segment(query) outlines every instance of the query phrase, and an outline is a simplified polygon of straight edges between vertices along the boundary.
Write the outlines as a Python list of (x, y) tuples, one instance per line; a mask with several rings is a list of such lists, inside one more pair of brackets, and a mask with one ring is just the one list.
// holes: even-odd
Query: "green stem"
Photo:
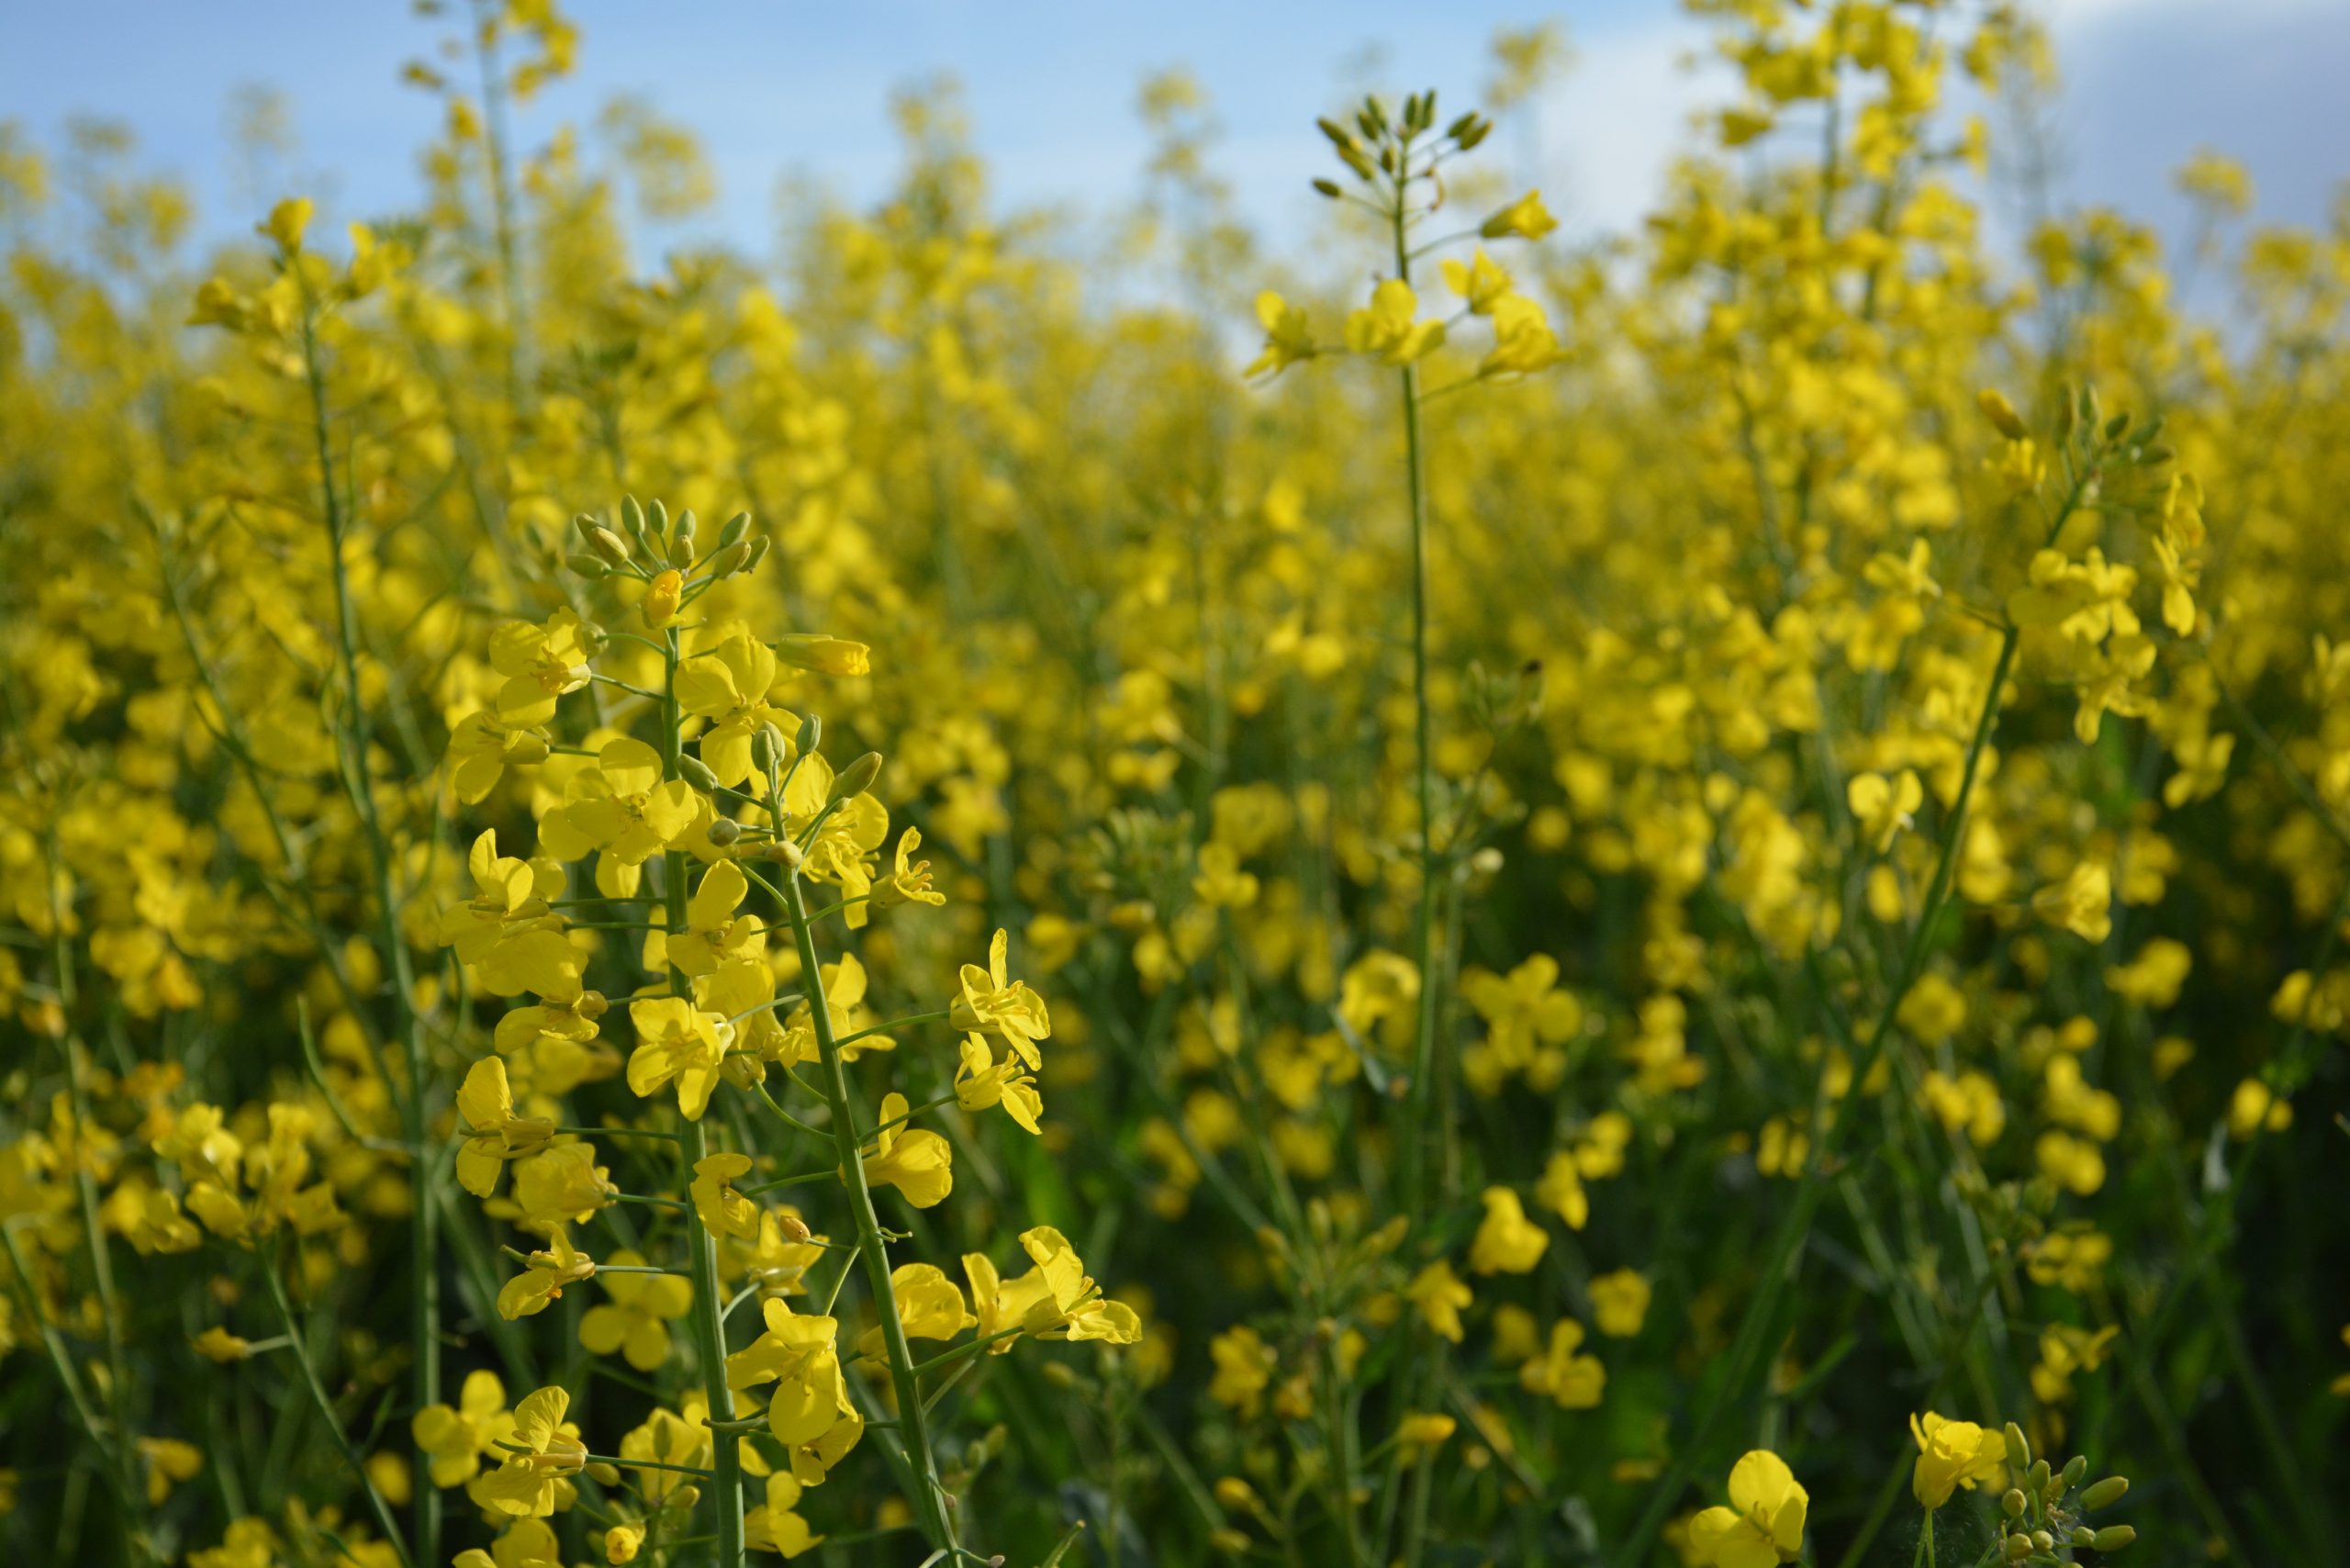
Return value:
[[(688, 1262), (694, 1294), (694, 1325), (710, 1419), (716, 1423), (733, 1420), (733, 1394), (726, 1377), (726, 1338), (717, 1269), (717, 1242), (697, 1210), (687, 1207)], [(742, 1568), (744, 1550), (740, 1440), (722, 1434), (714, 1437), (711, 1493), (717, 1538), (713, 1556), (717, 1568)], [(675, 690), (680, 647), (675, 629), (666, 633), (662, 745), (665, 776), (675, 780), (680, 774), (679, 708)], [(688, 930), (688, 853), (672, 849), (665, 854), (664, 892), (668, 929), (674, 936)], [(681, 1180), (690, 1182), (695, 1165), (709, 1155), (705, 1130), (699, 1119), (685, 1122), (679, 1137)], [(669, 982), (677, 995), (689, 994), (688, 978), (672, 965)]]
[(926, 1538), (934, 1548), (952, 1553), (959, 1551), (954, 1520), (931, 1447), (920, 1386), (894, 1294), (886, 1242), (880, 1232), (855, 1127), (850, 1086), (839, 1043), (834, 1038), (829, 1004), (822, 993), (820, 965), (800, 878), (795, 870), (781, 879), (781, 892), (811, 994), (811, 1019), (825, 1075), (824, 1087), (831, 1104), (832, 1127), (845, 1183), (897, 1398), (905, 1461), (918, 1483), (919, 1495), (912, 1500)]
[[(362, 824), (375, 899), (379, 943), (392, 996), (394, 1033), (402, 1049), (407, 1091), (398, 1106), (416, 1193), (410, 1226), (410, 1304), (411, 1403), (418, 1412), (441, 1400), (438, 1204), (425, 1114), (426, 1066), (409, 952), (395, 890), (392, 850), (372, 785), (358, 662), (359, 623), (345, 559), (347, 525), (334, 477), (325, 379), (319, 351), (316, 304), (307, 300), (302, 318), (302, 344), (336, 610), (337, 653), (345, 700), (336, 734), (344, 790)], [(442, 1502), (437, 1487), (420, 1487), (413, 1504), (416, 1561), (439, 1562)], [(414, 1466), (421, 1473), (430, 1457), (419, 1445)]]
[(364, 1492), (386, 1540), (405, 1568), (415, 1568), (416, 1559), (412, 1557), (388, 1505), (374, 1481), (364, 1459), (345, 1430), (319, 1376), (305, 1338), (274, 1265), (264, 1261), (261, 1271), (313, 1402), (345, 1458), (352, 1473)]

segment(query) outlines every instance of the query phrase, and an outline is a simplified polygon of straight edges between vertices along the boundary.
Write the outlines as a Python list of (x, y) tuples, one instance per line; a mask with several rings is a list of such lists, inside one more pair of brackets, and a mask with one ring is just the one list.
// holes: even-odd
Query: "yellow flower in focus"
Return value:
[(955, 1081), (956, 1098), (964, 1110), (975, 1112), (1000, 1105), (1011, 1119), (1031, 1134), (1039, 1134), (1043, 1103), (1034, 1080), (1018, 1058), (1009, 1055), (997, 1063), (984, 1037), (973, 1032), (965, 1036)]
[(825, 1539), (813, 1533), (804, 1519), (794, 1511), (801, 1494), (801, 1484), (789, 1473), (778, 1472), (767, 1477), (764, 1501), (750, 1510), (744, 1518), (744, 1544), (755, 1550), (779, 1553), (787, 1562), (802, 1554)]
[(1930, 1510), (1941, 1508), (1961, 1486), (1969, 1490), (2004, 1472), (2007, 1458), (2006, 1440), (2001, 1432), (1970, 1422), (1948, 1420), (1932, 1412), (1911, 1416), (1910, 1426), (1920, 1453), (1913, 1467), (1913, 1493), (1919, 1504)]
[(703, 1011), (684, 998), (669, 997), (641, 1000), (631, 1004), (631, 1018), (642, 1043), (632, 1052), (627, 1068), (628, 1087), (640, 1097), (651, 1097), (674, 1081), (677, 1085), (680, 1111), (688, 1120), (699, 1120), (720, 1079), (719, 1071), (733, 1036), (733, 1026), (719, 1014)]
[(720, 1153), (697, 1161), (688, 1193), (701, 1224), (715, 1237), (755, 1241), (759, 1228), (759, 1211), (755, 1202), (733, 1190), (731, 1182), (750, 1172), (753, 1163), (749, 1157), (737, 1153)]
[(567, 1502), (571, 1488), (567, 1478), (585, 1468), (587, 1450), (575, 1428), (563, 1421), (569, 1405), (569, 1394), (557, 1386), (535, 1390), (515, 1407), (513, 1434), (501, 1468), (482, 1476), (468, 1492), (484, 1507), (507, 1515), (542, 1518), (552, 1516), (560, 1501)]
[(991, 940), (987, 969), (966, 964), (960, 969), (960, 993), (952, 1005), (951, 1024), (957, 1029), (988, 1031), (999, 1035), (1033, 1070), (1042, 1065), (1035, 1043), (1051, 1036), (1050, 1018), (1044, 999), (1023, 981), (1008, 978), (1008, 932), (999, 927)]
[(866, 1178), (870, 1186), (896, 1186), (914, 1208), (929, 1208), (943, 1201), (952, 1190), (952, 1149), (946, 1137), (923, 1129), (908, 1129), (909, 1103), (902, 1094), (892, 1092), (884, 1097), (879, 1109), (880, 1121), (871, 1150), (862, 1157)]
[(488, 1197), (495, 1190), (503, 1163), (541, 1150), (554, 1136), (554, 1124), (546, 1118), (516, 1116), (504, 1062), (495, 1055), (473, 1063), (458, 1092), (457, 1106), (464, 1126), (454, 1164), (459, 1184), (477, 1197)]
[(1795, 1562), (1800, 1554), (1809, 1497), (1784, 1461), (1768, 1450), (1748, 1451), (1732, 1469), (1728, 1487), (1731, 1506), (1708, 1506), (1689, 1522), (1689, 1539), (1698, 1568), (1774, 1568), (1774, 1564)]
[(539, 1314), (561, 1297), (565, 1287), (596, 1276), (596, 1260), (573, 1247), (565, 1232), (559, 1228), (553, 1234), (550, 1249), (530, 1254), (526, 1268), (501, 1286), (495, 1305), (500, 1316), (509, 1320)]

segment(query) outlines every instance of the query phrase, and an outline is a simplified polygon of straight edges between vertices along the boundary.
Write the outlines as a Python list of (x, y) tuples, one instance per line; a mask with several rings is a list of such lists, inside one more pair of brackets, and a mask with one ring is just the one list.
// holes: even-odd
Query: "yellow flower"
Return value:
[(767, 1406), (768, 1428), (786, 1445), (806, 1445), (831, 1431), (845, 1414), (854, 1417), (843, 1377), (837, 1345), (838, 1323), (831, 1316), (797, 1315), (783, 1299), (770, 1299), (762, 1305), (766, 1330), (753, 1344), (727, 1358), (728, 1386), (739, 1389), (772, 1382), (778, 1384)]
[(1467, 264), (1456, 259), (1445, 259), (1440, 269), (1448, 287), (1465, 301), (1473, 314), (1491, 314), (1498, 302), (1511, 295), (1514, 286), (1508, 273), (1493, 261), (1482, 245), (1477, 248)]
[(497, 1512), (518, 1517), (546, 1518), (555, 1511), (559, 1501), (567, 1503), (571, 1488), (567, 1478), (585, 1468), (587, 1451), (575, 1428), (563, 1421), (569, 1404), (569, 1394), (558, 1387), (547, 1387), (528, 1395), (515, 1407), (513, 1435), (501, 1448), (508, 1454), (500, 1468), (481, 1477), (468, 1492), (479, 1505)]
[(1545, 1253), (1550, 1239), (1546, 1231), (1527, 1218), (1516, 1193), (1503, 1186), (1488, 1186), (1482, 1194), (1485, 1214), (1471, 1247), (1470, 1264), (1472, 1273), (1529, 1273)]
[(955, 1081), (956, 1098), (964, 1110), (976, 1112), (1000, 1104), (1011, 1119), (1031, 1134), (1039, 1134), (1042, 1101), (1032, 1076), (1023, 1070), (1024, 1065), (1016, 1057), (1007, 1055), (1000, 1063), (995, 1060), (984, 1037), (973, 1032), (965, 1036)]
[(1043, 998), (1022, 981), (1008, 977), (1008, 933), (1000, 927), (991, 939), (988, 969), (966, 964), (960, 969), (960, 993), (952, 1006), (952, 1026), (961, 1029), (994, 1032), (1033, 1070), (1042, 1065), (1035, 1043), (1051, 1036), (1049, 1014)]
[(554, 1135), (554, 1124), (548, 1118), (515, 1116), (505, 1064), (493, 1055), (474, 1063), (460, 1088), (456, 1103), (464, 1125), (462, 1142), (455, 1158), (455, 1172), (461, 1186), (476, 1196), (488, 1197), (494, 1192), (503, 1163), (539, 1151)]
[(312, 202), (307, 198), (289, 197), (281, 200), (274, 205), (265, 221), (256, 227), (256, 231), (272, 241), (283, 253), (290, 256), (301, 251), (304, 237), (314, 209)]
[[(946, 902), (946, 895), (932, 887), (930, 862), (912, 860), (912, 856), (922, 841), (919, 830), (910, 827), (900, 837), (894, 854), (894, 868), (891, 875), (875, 884), (865, 907), (869, 910), (888, 909), (907, 902), (919, 902), (939, 908)], [(856, 906), (852, 905), (848, 913), (857, 913)]]
[[(707, 1402), (689, 1403), (682, 1415), (659, 1407), (622, 1437), (617, 1451), (622, 1461), (648, 1461), (658, 1466), (708, 1467), (713, 1456), (715, 1433), (701, 1422), (708, 1413)], [(630, 1481), (649, 1504), (659, 1505), (688, 1483), (687, 1475), (674, 1469), (644, 1467), (637, 1469)]]
[(2044, 889), (2032, 899), (2033, 910), (2042, 917), (2091, 943), (2103, 943), (2110, 932), (2111, 882), (2107, 867), (2095, 861), (2086, 860), (2076, 863), (2063, 883)]
[(870, 674), (869, 647), (864, 644), (821, 633), (785, 633), (774, 640), (773, 648), (779, 659), (796, 667), (835, 677), (857, 677)]
[[(753, 739), (762, 727), (772, 722), (788, 734), (787, 715), (767, 701), (777, 678), (778, 661), (772, 649), (744, 633), (723, 640), (713, 652), (684, 660), (678, 666), (675, 683), (681, 709), (689, 715), (712, 721), (699, 739), (699, 756), (722, 785), (737, 786), (754, 775)], [(788, 740), (780, 760), (787, 767), (791, 760)]]
[(1863, 837), (1879, 855), (1888, 852), (1901, 831), (1914, 825), (1913, 814), (1923, 802), (1923, 786), (1914, 771), (1905, 769), (1892, 780), (1877, 773), (1857, 773), (1846, 783), (1847, 801)]
[(548, 741), (533, 729), (507, 724), (485, 711), (465, 716), (453, 728), (447, 753), (453, 789), (461, 803), (475, 804), (485, 799), (497, 785), (508, 766), (529, 766), (543, 762), (548, 755)]
[(532, 730), (554, 720), (559, 697), (588, 686), (591, 678), (587, 629), (573, 610), (557, 610), (543, 625), (511, 622), (492, 633), (489, 648), (492, 668), (504, 678), (495, 700), (495, 722), (509, 731)]
[(764, 1502), (749, 1510), (744, 1520), (744, 1541), (751, 1549), (778, 1553), (788, 1561), (803, 1553), (825, 1539), (813, 1533), (804, 1519), (794, 1511), (801, 1493), (801, 1483), (789, 1473), (778, 1472), (767, 1477)]
[(1555, 1323), (1544, 1351), (1520, 1365), (1519, 1381), (1528, 1391), (1549, 1395), (1561, 1408), (1592, 1408), (1601, 1403), (1606, 1382), (1606, 1367), (1595, 1358), (1579, 1352), (1586, 1334), (1581, 1323), (1570, 1318)]
[(1911, 1431), (1920, 1451), (1913, 1469), (1913, 1493), (1919, 1504), (1930, 1510), (1941, 1508), (1959, 1487), (1972, 1490), (1978, 1484), (2003, 1473), (2007, 1459), (2006, 1439), (2000, 1431), (1970, 1422), (1948, 1420), (1932, 1412), (1910, 1417)]
[(1512, 293), (1496, 301), (1491, 312), (1495, 343), (1480, 363), (1478, 374), (1482, 378), (1534, 375), (1559, 363), (1564, 356), (1549, 324), (1546, 311), (1537, 299)]
[(1382, 363), (1398, 366), (1411, 364), (1443, 344), (1446, 326), (1439, 320), (1416, 321), (1416, 297), (1409, 285), (1393, 277), (1375, 286), (1371, 304), (1349, 314), (1345, 331), (1348, 352), (1378, 355)]
[(660, 630), (669, 626), (675, 620), (680, 609), (684, 580), (682, 573), (674, 567), (658, 572), (652, 579), (640, 606), (642, 618), (648, 629)]
[(1215, 1337), (1209, 1347), (1214, 1369), (1208, 1393), (1213, 1400), (1238, 1412), (1243, 1418), (1252, 1418), (1261, 1410), (1263, 1391), (1270, 1383), (1277, 1361), (1273, 1350), (1252, 1327), (1239, 1325)]
[(1774, 1564), (1795, 1562), (1800, 1554), (1809, 1497), (1783, 1460), (1770, 1450), (1757, 1450), (1746, 1453), (1732, 1469), (1728, 1485), (1731, 1506), (1711, 1506), (1690, 1522), (1689, 1538), (1698, 1568), (1774, 1568)]
[(744, 873), (732, 861), (721, 860), (710, 868), (688, 902), (687, 930), (668, 936), (666, 945), (667, 961), (690, 977), (708, 977), (725, 965), (743, 958), (764, 958), (766, 928), (757, 919), (735, 913), (749, 888)]
[(628, 1087), (639, 1096), (650, 1097), (675, 1081), (681, 1113), (689, 1120), (699, 1120), (718, 1082), (726, 1051), (733, 1037), (733, 1026), (719, 1014), (700, 1010), (685, 998), (670, 997), (639, 1000), (631, 1005), (631, 1018), (642, 1043), (632, 1052), (627, 1068)]
[(1474, 1297), (1469, 1287), (1458, 1278), (1449, 1263), (1440, 1260), (1421, 1269), (1406, 1287), (1404, 1294), (1419, 1310), (1424, 1320), (1432, 1330), (1455, 1344), (1464, 1338), (1460, 1311), (1471, 1305)]
[(204, 1461), (203, 1451), (191, 1443), (173, 1439), (140, 1437), (135, 1445), (146, 1469), (145, 1495), (150, 1506), (162, 1506), (175, 1484), (189, 1481), (201, 1472)]
[(218, 1364), (227, 1364), (248, 1359), (253, 1352), (252, 1342), (216, 1326), (206, 1329), (194, 1338), (193, 1346), (200, 1354)]
[(1480, 226), (1480, 236), (1488, 240), (1510, 237), (1539, 239), (1557, 229), (1556, 220), (1547, 212), (1538, 190), (1529, 192), (1509, 206), (1494, 213)]
[(504, 1387), (495, 1372), (478, 1369), (467, 1374), (455, 1407), (442, 1402), (426, 1406), (412, 1418), (411, 1430), (416, 1444), (427, 1455), (429, 1473), (434, 1485), (445, 1488), (464, 1484), (475, 1476), (484, 1457), (498, 1458), (498, 1443), (511, 1438), (514, 1417), (506, 1410)]
[(880, 1103), (880, 1123), (872, 1149), (862, 1158), (868, 1184), (898, 1186), (910, 1204), (918, 1208), (933, 1207), (946, 1197), (952, 1189), (951, 1148), (943, 1137), (926, 1130), (905, 1127), (910, 1104), (903, 1095), (892, 1092)]
[(1290, 305), (1277, 293), (1267, 291), (1259, 294), (1255, 303), (1255, 312), (1267, 335), (1260, 354), (1244, 370), (1244, 376), (1252, 378), (1261, 375), (1277, 377), (1289, 364), (1309, 359), (1318, 352), (1312, 342), (1311, 328), (1304, 311)]
[(595, 767), (580, 771), (571, 781), (566, 803), (540, 823), (541, 846), (564, 861), (581, 858), (599, 850), (598, 888), (610, 897), (632, 897), (637, 886), (637, 869), (649, 857), (681, 845), (695, 822), (702, 802), (689, 785), (679, 779), (664, 779), (661, 757), (649, 744), (624, 735), (608, 742), (599, 751)]
[(1593, 1278), (1587, 1287), (1597, 1327), (1602, 1334), (1617, 1338), (1629, 1338), (1639, 1334), (1651, 1299), (1651, 1288), (1646, 1277), (1635, 1270), (1624, 1269)]
[[(671, 1343), (667, 1324), (687, 1315), (692, 1305), (691, 1282), (673, 1275), (599, 1272), (596, 1277), (612, 1300), (589, 1307), (580, 1319), (579, 1338), (584, 1347), (599, 1356), (619, 1353), (638, 1372), (652, 1372), (666, 1360)], [(632, 1250), (621, 1249), (610, 1254), (604, 1263), (613, 1266), (643, 1266), (645, 1260)]]
[(549, 1249), (530, 1254), (526, 1268), (501, 1286), (495, 1305), (501, 1316), (510, 1320), (542, 1312), (561, 1296), (565, 1287), (595, 1276), (597, 1266), (593, 1259), (575, 1249), (560, 1227), (554, 1232)]
[(751, 1171), (753, 1162), (746, 1155), (722, 1152), (699, 1160), (688, 1190), (691, 1202), (705, 1228), (717, 1237), (755, 1241), (759, 1227), (759, 1211), (755, 1202), (734, 1191), (730, 1183)]

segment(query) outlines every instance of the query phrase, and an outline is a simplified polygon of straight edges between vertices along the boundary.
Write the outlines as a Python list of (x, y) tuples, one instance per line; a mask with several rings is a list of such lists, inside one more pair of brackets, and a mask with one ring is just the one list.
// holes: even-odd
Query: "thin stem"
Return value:
[(352, 1473), (365, 1494), (385, 1537), (405, 1568), (414, 1568), (416, 1560), (412, 1557), (387, 1503), (338, 1417), (315, 1368), (307, 1343), (275, 1267), (265, 1262), (261, 1271), (313, 1403), (344, 1456)]
[(820, 965), (800, 879), (794, 871), (782, 879), (782, 894), (804, 974), (811, 981), (811, 1018), (823, 1069), (834, 1137), (849, 1203), (899, 1405), (901, 1440), (908, 1466), (917, 1480), (919, 1495), (912, 1499), (926, 1539), (941, 1550), (958, 1551), (956, 1529), (930, 1444), (921, 1391), (896, 1302), (887, 1249), (874, 1208), (852, 1114), (851, 1090), (839, 1042), (834, 1037), (829, 1005), (822, 992)]
[[(698, 1210), (688, 1207), (688, 1256), (694, 1295), (694, 1322), (709, 1417), (715, 1423), (733, 1419), (733, 1394), (726, 1376), (726, 1336), (718, 1280), (716, 1238), (704, 1224)], [(716, 1535), (714, 1560), (719, 1568), (742, 1568), (744, 1549), (740, 1441), (722, 1436), (714, 1439), (711, 1491)], [(665, 778), (680, 778), (680, 712), (675, 686), (681, 648), (673, 627), (665, 635), (665, 687), (661, 739)], [(677, 936), (688, 930), (688, 854), (673, 848), (665, 857), (664, 895), (669, 933)], [(690, 1180), (695, 1166), (709, 1155), (703, 1125), (698, 1119), (686, 1121), (678, 1139), (683, 1180)], [(686, 995), (688, 979), (672, 964), (669, 978), (673, 991)]]

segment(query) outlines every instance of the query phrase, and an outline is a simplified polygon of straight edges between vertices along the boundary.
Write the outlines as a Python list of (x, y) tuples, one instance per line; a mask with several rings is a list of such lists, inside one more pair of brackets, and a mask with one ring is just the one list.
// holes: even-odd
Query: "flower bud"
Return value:
[(2084, 1490), (2079, 1500), (2082, 1509), (2092, 1511), (2109, 1506), (2121, 1498), (2128, 1491), (2131, 1483), (2125, 1476), (2111, 1476), (2099, 1481)]
[(696, 556), (697, 519), (693, 511), (688, 509), (680, 512), (669, 541), (668, 557), (672, 565), (681, 568), (690, 566)]
[(2004, 395), (1993, 388), (1984, 388), (1978, 392), (1977, 402), (1979, 409), (2002, 437), (2011, 441), (2026, 439), (2029, 433), (2028, 427), (2013, 406)]
[(2003, 1554), (2008, 1562), (2020, 1562), (2031, 1554), (2033, 1545), (2028, 1536), (2019, 1533), (2007, 1536), (2003, 1547)]
[(743, 567), (745, 572), (755, 571), (768, 551), (770, 540), (766, 534), (750, 541), (751, 548)]
[(666, 503), (657, 498), (645, 508), (645, 527), (648, 538), (666, 547), (670, 533), (670, 521)]
[(714, 553), (708, 565), (711, 577), (718, 578), (731, 577), (743, 568), (751, 557), (752, 546), (748, 541), (736, 541)]
[(2051, 1468), (2045, 1459), (2033, 1461), (2028, 1472), (2029, 1487), (2035, 1492), (2043, 1491), (2047, 1488), (2052, 1475)]
[(565, 565), (576, 574), (588, 580), (600, 580), (610, 575), (610, 566), (597, 554), (582, 552), (570, 554), (565, 557)]
[(744, 539), (752, 523), (751, 514), (746, 510), (734, 513), (722, 526), (717, 542), (722, 548), (730, 546)]
[(812, 1233), (801, 1218), (795, 1214), (782, 1213), (777, 1215), (778, 1229), (787, 1242), (795, 1244), (803, 1243), (810, 1239)]
[(802, 718), (798, 732), (796, 745), (800, 755), (810, 755), (817, 750), (821, 742), (822, 722), (820, 715), (811, 712)]
[(628, 544), (619, 536), (601, 527), (596, 527), (588, 532), (588, 538), (590, 547), (611, 566), (617, 567), (627, 566), (632, 559)]
[(2021, 1490), (2011, 1488), (2004, 1494), (2001, 1502), (2002, 1511), (2006, 1517), (2012, 1518), (2021, 1516), (2027, 1506), (2027, 1499)]
[(2078, 1486), (2087, 1473), (2088, 1462), (2085, 1456), (2076, 1455), (2065, 1464), (2062, 1475), (2067, 1487)]
[(642, 545), (645, 537), (645, 518), (643, 509), (632, 495), (624, 495), (621, 501), (620, 516), (622, 531), (632, 540)]
[(837, 776), (834, 790), (834, 799), (847, 799), (867, 792), (878, 778), (884, 760), (879, 753), (868, 751), (856, 759)]
[(782, 766), (784, 759), (784, 742), (779, 729), (771, 722), (763, 723), (753, 734), (751, 741), (751, 756), (754, 767), (763, 773), (771, 772)]
[(2053, 1551), (2055, 1544), (2054, 1537), (2049, 1530), (2043, 1529), (2031, 1531), (2031, 1540), (2035, 1550), (2043, 1552)]
[(594, 517), (587, 513), (576, 513), (572, 523), (584, 540), (592, 540), (594, 534), (600, 525)]
[(2019, 1425), (2009, 1421), (2005, 1427), (2003, 1434), (2006, 1446), (2006, 1458), (2010, 1467), (2020, 1470), (2029, 1471), (2032, 1464), (2032, 1458), (2028, 1439)]
[(721, 816), (714, 819), (707, 832), (711, 844), (722, 848), (730, 846), (740, 839), (742, 833), (740, 825), (732, 818)]
[(649, 628), (658, 630), (666, 628), (675, 621), (680, 606), (683, 586), (682, 575), (674, 567), (663, 571), (654, 577), (642, 606), (643, 618)]
[(688, 782), (705, 791), (718, 789), (718, 781), (713, 770), (697, 756), (680, 756), (678, 762), (678, 775)]
[(2134, 1528), (2125, 1524), (2106, 1527), (2096, 1531), (2090, 1544), (2100, 1553), (2116, 1551), (2132, 1543), (2136, 1535)]

